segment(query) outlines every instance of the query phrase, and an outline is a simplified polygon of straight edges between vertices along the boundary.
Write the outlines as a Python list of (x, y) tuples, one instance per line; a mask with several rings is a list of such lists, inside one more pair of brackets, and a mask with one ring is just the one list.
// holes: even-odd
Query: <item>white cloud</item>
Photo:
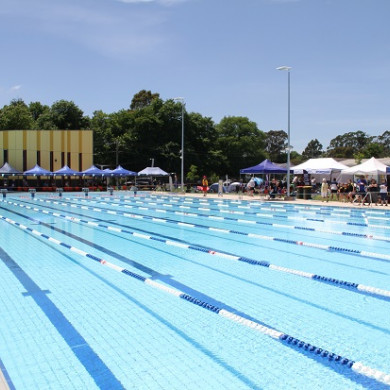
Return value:
[(10, 89), (11, 92), (17, 91), (21, 89), (22, 86), (20, 85), (14, 85), (16, 86), (12, 86)]
[[(113, 6), (112, 1), (99, 3), (96, 7), (88, 6), (75, 0), (54, 2), (50, 0), (38, 0), (34, 2), (27, 0), (4, 0), (8, 6), (0, 8), (0, 15), (3, 13), (16, 20), (23, 20), (28, 24), (33, 24), (35, 28), (46, 35), (47, 39), (58, 37), (85, 47), (104, 56), (109, 56), (125, 58), (130, 58), (147, 53), (151, 53), (163, 44), (169, 45), (168, 41), (172, 38), (164, 33), (163, 27), (167, 21), (167, 11), (143, 9), (128, 7)], [(116, 3), (154, 3), (162, 5), (167, 5), (182, 2), (188, 0), (115, 0)]]

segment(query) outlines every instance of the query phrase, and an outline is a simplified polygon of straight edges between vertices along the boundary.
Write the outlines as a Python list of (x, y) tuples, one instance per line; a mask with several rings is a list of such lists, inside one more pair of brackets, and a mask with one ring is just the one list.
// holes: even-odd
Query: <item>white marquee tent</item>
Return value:
[(387, 166), (373, 157), (372, 158), (363, 163), (357, 165), (346, 169), (342, 170), (338, 179), (338, 181), (344, 181), (353, 177), (354, 176), (362, 175), (369, 176), (369, 178), (374, 178), (378, 180), (378, 175), (386, 175), (386, 170)]
[(338, 173), (343, 170), (349, 167), (338, 162), (332, 158), (319, 158), (315, 159), (310, 159), (303, 163), (293, 167), (294, 174), (302, 174), (304, 170), (308, 173), (312, 175), (326, 175), (328, 176), (334, 173)]

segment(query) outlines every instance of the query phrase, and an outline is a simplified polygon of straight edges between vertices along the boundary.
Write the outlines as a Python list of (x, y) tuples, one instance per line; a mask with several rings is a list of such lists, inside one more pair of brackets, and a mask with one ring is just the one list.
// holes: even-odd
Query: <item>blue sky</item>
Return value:
[(379, 135), (390, 128), (390, 0), (1, 0), (0, 15), (1, 52), (0, 107), (19, 97), (26, 102), (37, 101), (49, 105), (60, 99), (72, 100), (88, 115), (99, 109), (109, 113), (128, 107), (134, 94), (143, 89), (159, 93), (163, 100), (180, 96), (185, 98), (187, 110), (211, 117), (217, 123), (225, 116), (247, 116), (263, 131), (287, 129), (287, 72), (276, 71), (276, 66), (291, 65), (291, 145), (300, 153), (311, 139), (317, 138), (325, 148), (335, 136), (351, 131), (361, 130), (371, 135)]

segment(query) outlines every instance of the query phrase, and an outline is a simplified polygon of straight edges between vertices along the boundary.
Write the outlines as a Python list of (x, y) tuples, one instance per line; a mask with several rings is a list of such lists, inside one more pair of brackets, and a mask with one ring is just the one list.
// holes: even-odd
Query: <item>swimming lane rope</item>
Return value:
[[(333, 285), (337, 287), (347, 288), (353, 291), (361, 292), (371, 294), (375, 296), (390, 298), (390, 291), (357, 283), (345, 281), (329, 277), (319, 275), (272, 264), (266, 261), (261, 261), (244, 257), (237, 256), (226, 252), (217, 251), (212, 249), (194, 245), (179, 240), (171, 239), (168, 240), (153, 236), (115, 227), (92, 221), (84, 220), (74, 217), (42, 209), (32, 206), (7, 201), (6, 203), (12, 204), (20, 207), (66, 219), (72, 222), (77, 223), (86, 224), (90, 226), (97, 227), (120, 233), (129, 234), (135, 237), (143, 239), (156, 241), (169, 246), (179, 247), (183, 249), (198, 251), (222, 258), (244, 262), (248, 264), (262, 266), (273, 270), (311, 279), (324, 283)], [(95, 211), (99, 211), (99, 209), (92, 209)]]
[[(97, 201), (91, 201), (79, 200), (83, 203), (90, 202), (105, 205), (118, 206), (122, 206), (126, 208), (132, 208), (155, 211), (161, 213), (172, 213), (178, 215), (182, 215), (194, 217), (205, 217), (210, 219), (219, 220), (233, 221), (242, 223), (262, 225), (265, 226), (271, 226), (279, 229), (282, 228), (294, 230), (302, 230), (335, 235), (348, 236), (374, 240), (390, 242), (390, 237), (375, 235), (340, 231), (340, 232), (329, 230), (307, 227), (273, 223), (269, 222), (245, 220), (229, 217), (222, 217), (203, 214), (179, 212), (172, 210), (167, 210), (150, 207), (130, 205), (113, 202)], [(43, 202), (58, 204), (58, 202), (48, 200), (38, 199)], [(202, 225), (195, 224), (194, 227), (202, 227)], [(73, 201), (70, 197), (65, 199), (69, 201)], [(230, 233), (235, 231), (226, 230), (226, 232)], [(145, 219), (153, 217), (143, 216)], [(172, 206), (163, 204), (162, 206), (166, 206), (170, 207)], [(175, 222), (167, 220), (170, 224)], [(65, 203), (59, 203), (63, 205), (68, 205)], [(205, 228), (212, 229), (207, 227)]]
[(390, 385), (390, 374), (381, 371), (370, 367), (364, 364), (318, 347), (273, 328), (269, 325), (265, 325), (236, 314), (232, 312), (198, 299), (179, 290), (170, 288), (165, 285), (128, 270), (84, 251), (17, 222), (9, 218), (0, 215), (0, 219), (8, 223), (34, 235), (47, 240), (53, 244), (58, 245), (82, 256), (97, 262), (118, 272), (122, 273), (157, 289), (164, 291), (169, 294), (187, 301), (217, 314), (227, 319), (238, 323), (261, 333), (290, 346), (302, 349), (328, 361), (332, 361), (363, 376), (373, 379), (383, 384)]
[[(106, 210), (94, 207), (84, 206), (68, 205), (67, 203), (63, 203), (40, 199), (41, 202), (51, 203), (84, 209), (101, 212), (105, 212), (112, 215), (121, 215), (132, 218), (151, 220), (155, 222), (168, 222), (187, 227), (205, 228), (211, 231), (215, 231), (223, 233), (227, 233), (243, 235), (248, 237), (271, 241), (277, 241), (295, 245), (310, 247), (327, 251), (340, 252), (351, 254), (359, 256), (390, 261), (390, 255), (380, 253), (364, 251), (346, 248), (300, 241), (292, 240), (276, 237), (256, 234), (254, 233), (246, 233), (233, 230), (208, 227), (197, 224), (191, 224), (183, 222), (173, 222), (165, 219), (148, 216), (133, 214), (129, 214), (125, 212), (110, 210)], [(174, 212), (176, 214), (188, 216), (199, 216), (196, 214)], [(242, 222), (255, 224), (261, 222), (255, 221), (251, 221), (237, 220), (238, 222)], [(213, 216), (212, 219), (222, 220), (225, 218)], [(141, 210), (150, 210), (150, 208), (144, 207), (137, 207)], [(344, 232), (344, 235), (357, 236), (353, 233), (350, 233)], [(311, 231), (311, 228), (305, 228), (303, 227), (299, 229)], [(372, 238), (375, 236), (368, 236), (364, 238)], [(385, 237), (381, 237), (381, 239), (386, 239)], [(161, 211), (157, 209), (156, 212)]]

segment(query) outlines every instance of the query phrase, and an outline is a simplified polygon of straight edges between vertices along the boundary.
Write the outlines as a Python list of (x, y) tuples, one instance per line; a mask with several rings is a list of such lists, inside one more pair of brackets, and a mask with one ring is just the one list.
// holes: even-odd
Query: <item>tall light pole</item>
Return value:
[(276, 67), (277, 70), (286, 71), (287, 71), (288, 75), (288, 136), (287, 157), (287, 197), (291, 196), (290, 195), (290, 153), (291, 149), (290, 140), (290, 73), (291, 67), (286, 66)]
[(182, 103), (181, 104), (182, 111), (181, 116), (182, 127), (181, 142), (181, 191), (184, 192), (184, 117), (185, 101), (183, 97), (177, 97), (172, 100)]

